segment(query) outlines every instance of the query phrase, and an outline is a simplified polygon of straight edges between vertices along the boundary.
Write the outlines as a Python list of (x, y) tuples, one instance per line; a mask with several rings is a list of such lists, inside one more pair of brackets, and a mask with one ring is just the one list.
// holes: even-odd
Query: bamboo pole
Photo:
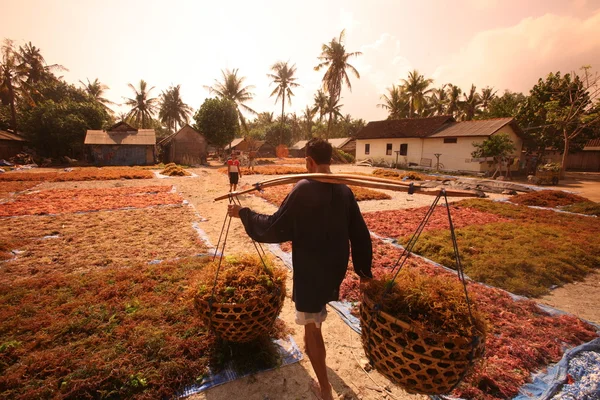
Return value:
[[(240, 195), (267, 188), (282, 185), (295, 183), (303, 179), (309, 179), (327, 183), (336, 183), (378, 189), (406, 192), (411, 192), (420, 194), (437, 196), (442, 189), (433, 189), (429, 190), (421, 188), (421, 186), (399, 181), (361, 175), (341, 174), (331, 174), (315, 173), (313, 174), (305, 174), (287, 175), (257, 183), (251, 188), (240, 191), (232, 192), (218, 197), (213, 200), (217, 201), (232, 198)], [(480, 197), (476, 192), (470, 191), (446, 190), (447, 196), (460, 197)]]

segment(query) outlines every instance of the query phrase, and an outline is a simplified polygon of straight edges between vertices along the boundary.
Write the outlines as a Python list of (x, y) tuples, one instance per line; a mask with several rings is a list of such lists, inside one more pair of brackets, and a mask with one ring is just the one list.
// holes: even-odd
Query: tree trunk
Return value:
[(285, 96), (285, 91), (283, 92), (282, 101), (282, 112), (281, 125), (280, 140), (280, 144), (283, 144), (284, 126), (284, 121), (285, 113), (284, 115)]
[(330, 132), (331, 125), (332, 119), (332, 112), (329, 113), (328, 125), (326, 133), (326, 141), (328, 141)]
[(14, 90), (10, 81), (8, 83), (8, 92), (10, 101), (11, 119), (11, 127), (14, 131), (15, 135), (17, 132), (17, 123), (16, 114), (15, 99), (15, 95)]
[(560, 173), (560, 179), (564, 179), (565, 174), (567, 165), (567, 159), (569, 151), (570, 141), (569, 136), (566, 130), (566, 128), (563, 128), (564, 143), (564, 147), (561, 164)]

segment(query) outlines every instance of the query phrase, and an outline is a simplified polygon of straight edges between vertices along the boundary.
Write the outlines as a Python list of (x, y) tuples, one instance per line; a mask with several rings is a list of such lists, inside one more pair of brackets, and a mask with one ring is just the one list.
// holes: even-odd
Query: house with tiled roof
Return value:
[[(516, 149), (514, 153), (515, 160), (520, 157), (523, 145), (523, 133), (513, 118), (502, 118), (468, 121), (457, 121), (451, 116), (438, 116), (426, 118), (416, 118), (396, 120), (370, 121), (356, 136), (356, 161), (368, 159), (404, 166), (418, 166), (428, 168), (437, 168), (448, 171), (486, 172), (495, 168), (493, 161), (485, 159), (474, 159), (471, 154), (475, 149), (472, 143), (481, 143), (492, 135), (507, 134), (513, 142)], [(519, 169), (516, 161), (510, 168), (514, 170)]]

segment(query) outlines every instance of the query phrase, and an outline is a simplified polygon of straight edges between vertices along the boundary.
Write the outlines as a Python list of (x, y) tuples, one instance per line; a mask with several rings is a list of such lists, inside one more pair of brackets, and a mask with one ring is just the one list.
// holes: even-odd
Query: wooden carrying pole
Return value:
[[(288, 175), (259, 182), (253, 185), (253, 187), (245, 190), (233, 192), (220, 196), (214, 199), (216, 201), (227, 199), (255, 191), (276, 186), (295, 183), (303, 179), (308, 179), (328, 183), (334, 183), (378, 189), (407, 192), (410, 194), (414, 193), (437, 196), (441, 189), (424, 189), (420, 185), (375, 177), (359, 175), (314, 173), (312, 174), (304, 174)], [(447, 196), (460, 197), (480, 197), (475, 191), (468, 191), (446, 190)]]

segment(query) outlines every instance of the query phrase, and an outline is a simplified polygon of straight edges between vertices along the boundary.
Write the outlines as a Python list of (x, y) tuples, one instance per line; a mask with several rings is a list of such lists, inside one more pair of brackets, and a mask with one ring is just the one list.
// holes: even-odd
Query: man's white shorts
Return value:
[(320, 328), (323, 321), (325, 321), (327, 314), (326, 306), (324, 306), (320, 312), (314, 313), (296, 311), (296, 323), (300, 325), (306, 325), (310, 323), (315, 323), (316, 327)]

